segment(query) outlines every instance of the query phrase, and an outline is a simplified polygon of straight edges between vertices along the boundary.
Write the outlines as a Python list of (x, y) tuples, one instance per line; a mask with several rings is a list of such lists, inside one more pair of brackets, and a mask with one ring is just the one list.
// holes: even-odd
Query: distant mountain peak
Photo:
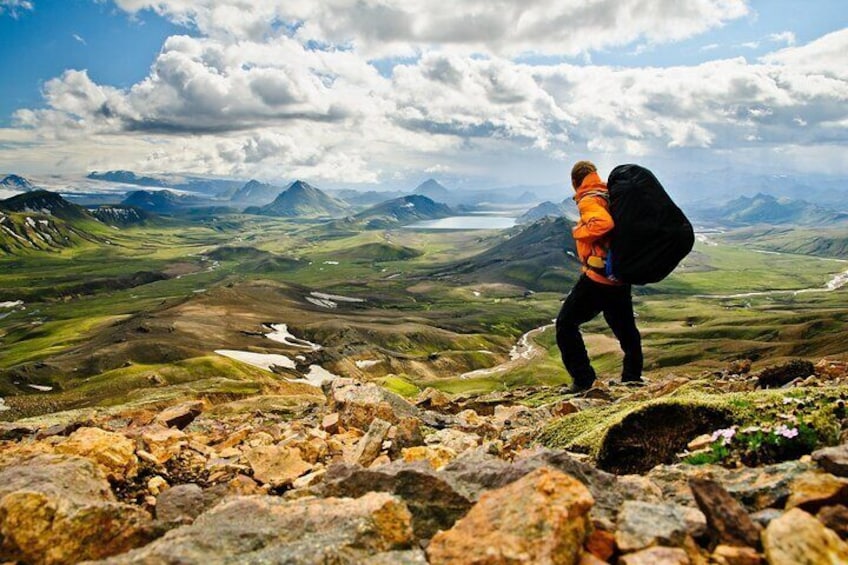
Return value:
[(27, 179), (21, 176), (14, 174), (8, 174), (0, 182), (0, 186), (1, 186), (9, 190), (26, 191), (32, 191), (37, 188)]
[(283, 190), (282, 188), (253, 179), (234, 192), (230, 199), (232, 201), (244, 202), (249, 204), (264, 205), (274, 200)]
[(425, 194), (432, 191), (448, 193), (451, 192), (440, 183), (431, 177), (420, 184), (415, 188), (413, 192), (417, 194)]
[(303, 181), (297, 179), (285, 190), (280, 193), (271, 203), (261, 207), (250, 207), (245, 212), (265, 215), (291, 217), (339, 217), (346, 212), (345, 204)]
[(289, 186), (288, 190), (300, 191), (312, 189), (313, 190), (318, 190), (307, 182), (300, 180), (296, 180)]

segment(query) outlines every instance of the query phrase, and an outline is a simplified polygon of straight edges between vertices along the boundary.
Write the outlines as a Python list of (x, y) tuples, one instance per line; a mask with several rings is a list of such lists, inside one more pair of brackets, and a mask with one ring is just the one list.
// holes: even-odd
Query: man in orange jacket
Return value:
[(624, 358), (621, 382), (641, 382), (643, 360), (640, 335), (635, 323), (630, 286), (607, 276), (605, 268), (611, 233), (614, 223), (609, 211), (609, 198), (606, 185), (600, 178), (594, 164), (588, 161), (580, 161), (573, 166), (571, 177), (580, 218), (573, 232), (578, 256), (582, 264), (582, 275), (564, 302), (556, 321), (556, 336), (563, 362), (573, 381), (570, 392), (577, 393), (590, 389), (597, 377), (591, 365), (579, 327), (602, 312), (607, 323), (618, 340), (624, 353)]

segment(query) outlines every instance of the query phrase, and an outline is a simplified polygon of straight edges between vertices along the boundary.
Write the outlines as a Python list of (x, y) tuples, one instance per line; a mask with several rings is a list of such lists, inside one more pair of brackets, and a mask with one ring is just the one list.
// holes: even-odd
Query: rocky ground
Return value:
[(844, 400), (848, 391), (848, 366), (824, 360), (815, 365), (799, 361), (752, 373), (750, 363), (736, 362), (720, 373), (691, 376), (667, 375), (638, 388), (603, 383), (582, 397), (569, 397), (554, 389), (526, 389), (477, 397), (452, 397), (431, 389), (408, 401), (371, 383), (339, 378), (311, 396), (260, 396), (214, 404), (207, 398), (188, 399), (176, 405), (66, 413), (2, 424), (0, 437), (0, 558), (23, 563), (421, 563), (500, 563), (782, 565), (848, 563), (848, 441)]

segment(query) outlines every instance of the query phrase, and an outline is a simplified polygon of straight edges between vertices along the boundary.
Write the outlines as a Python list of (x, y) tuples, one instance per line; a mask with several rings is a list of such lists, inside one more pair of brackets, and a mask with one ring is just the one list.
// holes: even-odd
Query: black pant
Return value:
[(630, 285), (613, 286), (597, 283), (583, 274), (564, 302), (556, 321), (556, 337), (564, 365), (576, 385), (589, 386), (595, 381), (595, 372), (591, 364), (579, 329), (580, 325), (592, 319), (602, 312), (607, 323), (618, 340), (624, 353), (622, 380), (635, 380), (641, 377), (643, 362), (640, 335), (635, 323), (632, 302)]

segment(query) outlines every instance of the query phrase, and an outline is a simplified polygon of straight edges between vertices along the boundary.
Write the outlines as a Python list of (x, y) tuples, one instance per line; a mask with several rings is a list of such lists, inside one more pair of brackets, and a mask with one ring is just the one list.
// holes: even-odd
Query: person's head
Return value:
[(573, 167), (571, 173), (572, 186), (575, 190), (579, 188), (586, 176), (593, 172), (597, 172), (597, 168), (592, 162), (583, 160), (585, 161), (578, 161)]

